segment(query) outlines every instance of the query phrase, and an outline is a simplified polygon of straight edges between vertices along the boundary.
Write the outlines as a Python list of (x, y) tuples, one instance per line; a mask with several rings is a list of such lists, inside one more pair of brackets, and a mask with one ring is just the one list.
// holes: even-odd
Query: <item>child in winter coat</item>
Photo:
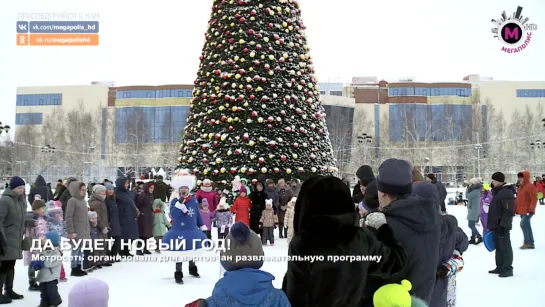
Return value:
[(426, 303), (420, 299), (410, 295), (409, 291), (412, 289), (412, 284), (407, 280), (402, 280), (400, 284), (388, 284), (381, 287), (374, 293), (373, 298), (373, 303), (374, 307), (427, 307)]
[[(99, 239), (102, 232), (98, 226), (98, 218), (97, 213), (93, 211), (89, 211), (88, 213), (90, 234), (91, 241), (94, 247), (95, 241)], [(92, 261), (93, 256), (93, 252), (86, 249), (84, 252), (84, 257), (82, 267), (82, 269), (88, 272), (92, 272), (95, 269), (99, 269), (103, 268), (99, 265), (97, 265)]]
[(222, 266), (226, 271), (221, 279), (216, 283), (211, 296), (204, 300), (199, 300), (193, 303), (197, 306), (227, 306), (240, 307), (244, 306), (261, 307), (287, 307), (291, 306), (285, 294), (282, 290), (274, 288), (272, 282), (275, 278), (270, 273), (260, 270), (263, 265), (263, 261), (235, 261), (235, 256), (241, 256), (250, 259), (259, 258), (264, 256), (264, 252), (260, 242), (259, 236), (248, 228), (244, 223), (238, 222), (232, 226), (230, 234), (226, 238), (229, 242), (230, 248), (223, 252), (221, 252), (221, 256), (233, 260), (221, 261)]
[[(61, 237), (66, 237), (66, 228), (63, 217), (62, 205), (60, 202), (50, 201), (50, 204), (48, 208), (47, 213), (49, 221), (49, 230), (57, 232)], [(66, 275), (63, 264), (61, 264), (61, 271), (59, 281), (62, 282), (66, 282), (67, 280)]]
[(278, 224), (278, 216), (274, 213), (273, 206), (273, 199), (266, 199), (266, 207), (264, 211), (263, 209), (262, 215), (260, 221), (260, 226), (263, 230), (261, 238), (263, 245), (267, 245), (267, 241), (269, 241), (271, 245), (274, 245), (274, 230)]
[(239, 221), (245, 223), (249, 227), (249, 212), (251, 208), (251, 202), (249, 198), (246, 193), (247, 191), (245, 187), (240, 187), (239, 192), (238, 190), (238, 195), (233, 205), (230, 210), (232, 214), (236, 212), (235, 222)]
[[(40, 199), (35, 199), (32, 204), (32, 212), (27, 213), (26, 219), (28, 222), (25, 231), (25, 236), (35, 239), (44, 239), (46, 234), (49, 232), (49, 220), (46, 214), (46, 205), (44, 201)], [(28, 266), (29, 291), (40, 291), (39, 287), (36, 280), (36, 272), (34, 268), (30, 265), (32, 260), (32, 254), (37, 255), (39, 252), (39, 250), (35, 251), (24, 251), (24, 264)]]
[(288, 205), (285, 213), (284, 220), (284, 226), (287, 227), (287, 243), (289, 247), (289, 245), (293, 236), (293, 231), (294, 233), (293, 227), (294, 211), (295, 205), (297, 198), (293, 197), (287, 205)]
[(209, 179), (205, 179), (195, 195), (196, 198), (199, 203), (206, 199), (208, 203), (210, 210), (211, 211), (215, 211), (218, 203), (216, 199), (216, 192), (213, 190), (212, 183)]
[(487, 227), (488, 214), (489, 210), (489, 206), (493, 198), (491, 188), (490, 190), (490, 185), (485, 183), (483, 186), (480, 199), (480, 211), (479, 209), (480, 216), (480, 220), (482, 225), (483, 231), (483, 235), (489, 231)]
[(157, 242), (157, 248), (155, 252), (160, 253), (160, 246), (163, 237), (166, 233), (168, 229), (170, 229), (171, 225), (170, 221), (166, 218), (166, 204), (162, 200), (158, 198), (153, 201), (153, 210), (152, 233), (154, 237)]
[(447, 271), (446, 276), (448, 279), (447, 307), (454, 307), (456, 304), (456, 277), (457, 273), (461, 272), (464, 265), (464, 261), (462, 257), (461, 253), (455, 250), (452, 257), (447, 261), (443, 263), (443, 264)]
[(58, 281), (60, 274), (62, 262), (61, 253), (58, 249), (61, 240), (60, 236), (57, 232), (53, 231), (47, 233), (45, 236), (46, 240), (50, 241), (55, 248), (51, 249), (46, 246), (46, 249), (40, 253), (40, 260), (32, 261), (32, 265), (38, 272), (37, 279), (40, 284), (41, 299), (40, 306), (49, 307), (54, 306), (58, 306), (63, 302), (58, 291)]
[(218, 239), (225, 239), (228, 234), (229, 234), (230, 228), (232, 224), (232, 215), (226, 202), (225, 198), (222, 198), (219, 202), (213, 221), (215, 223), (218, 230)]
[(200, 214), (204, 224), (207, 228), (207, 230), (203, 231), (206, 235), (208, 239), (212, 239), (211, 231), (212, 225), (212, 219), (215, 217), (216, 213), (215, 211), (211, 211), (209, 208), (209, 204), (207, 199), (203, 197), (201, 204)]

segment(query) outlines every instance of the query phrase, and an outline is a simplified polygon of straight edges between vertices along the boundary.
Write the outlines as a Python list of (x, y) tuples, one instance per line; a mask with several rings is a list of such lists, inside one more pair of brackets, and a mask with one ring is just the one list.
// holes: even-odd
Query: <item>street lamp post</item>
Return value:
[(480, 150), (484, 147), (480, 144), (475, 144), (475, 148), (477, 152), (477, 166), (478, 178), (481, 178), (481, 168), (480, 161), (481, 161), (480, 154)]
[[(539, 140), (535, 140), (537, 141), (530, 143), (530, 147), (533, 151), (534, 149), (534, 161), (535, 161), (537, 156), (538, 164), (537, 162), (535, 167), (539, 169), (542, 166), (540, 165), (543, 160), (543, 149), (545, 149), (545, 144)], [(537, 151), (537, 155), (536, 154)]]
[(358, 143), (363, 147), (364, 157), (364, 164), (367, 164), (366, 157), (367, 148), (372, 142), (372, 136), (369, 135), (365, 133), (363, 133), (357, 137)]
[[(56, 148), (48, 144), (41, 148), (41, 150), (42, 154), (47, 155), (49, 158), (50, 154), (56, 153), (55, 152)], [(49, 169), (50, 169), (48, 164), (46, 171), (47, 177), (48, 177), (48, 181), (51, 182), (51, 178)], [(42, 162), (43, 164), (43, 160), (42, 158)]]

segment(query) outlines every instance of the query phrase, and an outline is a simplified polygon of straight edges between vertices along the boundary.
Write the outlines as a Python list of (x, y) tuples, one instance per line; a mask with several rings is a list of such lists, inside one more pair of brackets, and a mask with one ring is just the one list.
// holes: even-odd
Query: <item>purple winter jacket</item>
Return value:
[(232, 219), (232, 215), (228, 209), (221, 210), (217, 209), (215, 217), (214, 220), (217, 224), (218, 229), (222, 227), (220, 226), (224, 226), (228, 228), (233, 224)]
[(207, 227), (208, 231), (211, 231), (212, 225), (212, 219), (215, 217), (216, 213), (215, 211), (211, 211), (209, 210), (205, 211), (201, 209), (200, 212), (201, 217), (204, 225)]
[(493, 197), (491, 190), (486, 191), (481, 193), (480, 202), (480, 219), (483, 229), (483, 236), (487, 231), (488, 233), (487, 223), (488, 217), (488, 213), (484, 211), (484, 205), (490, 205), (491, 202)]

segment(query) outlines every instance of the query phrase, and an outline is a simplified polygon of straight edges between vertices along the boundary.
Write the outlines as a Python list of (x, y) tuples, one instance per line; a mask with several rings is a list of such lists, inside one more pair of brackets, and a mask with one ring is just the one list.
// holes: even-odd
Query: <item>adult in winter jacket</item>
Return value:
[(467, 250), (468, 246), (468, 238), (462, 229), (458, 227), (458, 221), (454, 216), (445, 214), (440, 217), (441, 229), (441, 238), (439, 250), (439, 259), (437, 266), (436, 280), (433, 288), (433, 292), (429, 307), (447, 307), (447, 294), (449, 279), (446, 277), (447, 273), (447, 269), (443, 264), (444, 262), (449, 260), (452, 256), (455, 249), (457, 251), (461, 254)]
[(61, 202), (63, 211), (63, 214), (66, 215), (66, 207), (69, 199), (72, 197), (70, 191), (69, 192), (69, 187), (72, 182), (78, 181), (77, 178), (73, 177), (71, 177), (67, 179), (64, 185), (66, 189), (63, 191), (58, 200)]
[(530, 182), (530, 172), (525, 171), (518, 173), (519, 181), (521, 184), (517, 191), (515, 203), (515, 213), (521, 216), (520, 226), (522, 230), (524, 238), (524, 242), (520, 249), (534, 249), (534, 242), (533, 233), (531, 225), (531, 219), (535, 213), (537, 201), (538, 188)]
[(363, 165), (357, 170), (356, 175), (358, 181), (354, 187), (352, 194), (352, 198), (354, 203), (360, 203), (363, 199), (365, 191), (365, 187), (372, 181), (376, 178), (375, 177), (372, 168), (368, 165)]
[(505, 176), (502, 172), (497, 172), (492, 175), (492, 191), (493, 197), (489, 207), (487, 226), (490, 230), (495, 232), (495, 256), (496, 268), (490, 271), (491, 274), (499, 274), (500, 277), (508, 277), (513, 276), (513, 254), (510, 236), (510, 232), (512, 228), (513, 217), (515, 214), (515, 198), (516, 190), (515, 186), (505, 183)]
[(195, 197), (199, 203), (201, 203), (203, 199), (207, 199), (209, 206), (210, 211), (215, 211), (217, 207), (218, 201), (216, 197), (215, 198), (216, 194), (212, 186), (212, 182), (208, 179), (204, 179), (202, 184), (201, 186), (196, 193)]
[(163, 176), (159, 175), (158, 175), (155, 181), (154, 197), (155, 199), (160, 198), (163, 202), (168, 202), (169, 198), (173, 191), (172, 187), (163, 181)]
[(276, 214), (279, 208), (279, 198), (278, 191), (277, 191), (273, 180), (271, 179), (267, 179), (265, 183), (266, 183), (265, 192), (267, 195), (267, 199), (272, 199), (273, 201), (273, 209)]
[(82, 269), (82, 262), (80, 258), (83, 256), (82, 247), (86, 241), (88, 245), (89, 238), (91, 240), (88, 213), (88, 207), (85, 198), (87, 191), (86, 186), (83, 182), (73, 181), (68, 188), (71, 195), (71, 197), (68, 201), (66, 209), (66, 213), (64, 216), (67, 230), (68, 238), (72, 240), (73, 244), (72, 252), (71, 273), (72, 276), (82, 276), (87, 275)]
[(40, 195), (41, 199), (45, 202), (47, 203), (48, 201), (53, 199), (53, 197), (50, 191), (44, 178), (40, 175), (38, 175), (35, 181), (34, 185), (30, 190), (30, 192), (28, 196), (28, 202), (31, 203), (33, 202), (36, 195)]
[(14, 274), (16, 260), (22, 259), (22, 247), (23, 236), (25, 229), (25, 221), (27, 205), (25, 197), (25, 183), (22, 178), (15, 176), (10, 179), (8, 188), (4, 190), (0, 202), (0, 251), (3, 251), (0, 255), (0, 304), (5, 304), (9, 303), (13, 300), (22, 299), (23, 296), (14, 292), (13, 287), (15, 272)]
[(267, 198), (267, 195), (264, 190), (264, 183), (258, 180), (255, 185), (255, 189), (250, 195), (251, 202), (250, 217), (250, 229), (254, 231), (257, 234), (261, 234), (261, 228), (259, 227), (259, 223), (263, 210), (265, 210), (265, 202)]
[(441, 210), (442, 212), (446, 212), (446, 207), (445, 202), (447, 195), (447, 191), (445, 185), (440, 182), (439, 182), (434, 174), (428, 174), (426, 178), (426, 182), (434, 184), (437, 188), (439, 193)]
[(56, 201), (58, 201), (63, 192), (67, 189), (66, 188), (63, 183), (61, 179), (59, 183), (58, 181), (55, 188), (55, 191), (53, 195), (53, 199)]
[(119, 220), (119, 213), (114, 190), (114, 186), (109, 182), (105, 182), (106, 192), (106, 197), (105, 202), (108, 214), (108, 226), (109, 230), (108, 235), (112, 240), (113, 238), (113, 243), (109, 251), (109, 255), (113, 256), (117, 256), (119, 254), (121, 245), (121, 228)]
[[(139, 234), (141, 239), (145, 241), (153, 237), (152, 229), (153, 225), (153, 207), (154, 195), (153, 193), (154, 189), (154, 185), (151, 181), (143, 185), (143, 192), (137, 196), (136, 202), (136, 206), (140, 213), (137, 220), (138, 224), (138, 228)], [(138, 254), (151, 254), (151, 252), (144, 248), (144, 250), (138, 252)]]
[(470, 244), (478, 244), (482, 242), (482, 237), (476, 227), (476, 223), (479, 221), (480, 215), (480, 199), (482, 188), (482, 184), (478, 178), (473, 178), (469, 180), (470, 185), (468, 188), (466, 193), (466, 197), (468, 200), (467, 207), (468, 213), (467, 218), (468, 222), (468, 226), (471, 230), (472, 234), (471, 233)]
[[(136, 207), (132, 198), (128, 192), (129, 180), (123, 176), (116, 179), (116, 185), (115, 189), (116, 199), (119, 215), (119, 219), (121, 230), (121, 238), (124, 240), (136, 240), (139, 236), (137, 224), (137, 214)], [(125, 256), (130, 255), (129, 250), (125, 247), (120, 253), (120, 255)]]
[(420, 185), (431, 186), (423, 182), (412, 184), (412, 170), (410, 165), (406, 160), (388, 159), (381, 164), (377, 181), (377, 187), (382, 211), (386, 216), (388, 223), (392, 229), (395, 237), (404, 248), (407, 253), (408, 259), (407, 270), (403, 278), (411, 281), (412, 287), (411, 294), (429, 303), (431, 297), (437, 269), (439, 244), (441, 232), (439, 222), (439, 216), (437, 207), (437, 194), (431, 194), (434, 189), (426, 189), (430, 196), (411, 195), (413, 188), (418, 191)]
[(294, 197), (296, 197), (299, 193), (301, 184), (299, 179), (293, 179), (290, 184), (290, 187), (293, 193)]
[(279, 198), (279, 210), (277, 212), (279, 223), (279, 238), (287, 237), (287, 229), (284, 223), (284, 219), (285, 213), (287, 209), (288, 203), (293, 197), (293, 193), (289, 187), (287, 187), (284, 179), (278, 179), (278, 186), (277, 190)]
[[(93, 188), (93, 192), (88, 202), (89, 207), (90, 211), (93, 211), (97, 213), (97, 226), (101, 232), (97, 240), (101, 240), (104, 247), (108, 246), (105, 240), (108, 238), (109, 226), (109, 221), (108, 212), (105, 201), (106, 197), (106, 187), (97, 183)], [(94, 264), (105, 266), (111, 266), (105, 258), (107, 252), (103, 249), (101, 250), (95, 250), (92, 256), (104, 257), (103, 260), (99, 260)]]
[[(368, 226), (377, 232), (376, 236), (368, 229), (356, 226), (357, 217), (349, 189), (340, 179), (330, 176), (315, 179), (306, 190), (304, 182), (297, 200), (296, 211), (300, 211), (298, 226), (290, 245), (289, 255), (295, 257), (304, 257), (312, 255), (324, 256), (326, 261), (309, 262), (299, 261), (290, 261), (282, 288), (293, 307), (348, 306), (362, 306), (367, 277), (374, 276), (386, 282), (390, 279), (398, 280), (405, 269), (406, 257), (404, 251), (396, 242), (383, 214), (375, 212), (369, 216)], [(355, 261), (328, 261), (326, 256), (352, 256), (357, 257), (363, 255), (382, 255), (381, 262)], [(353, 281), (353, 276), (358, 276), (357, 282)]]

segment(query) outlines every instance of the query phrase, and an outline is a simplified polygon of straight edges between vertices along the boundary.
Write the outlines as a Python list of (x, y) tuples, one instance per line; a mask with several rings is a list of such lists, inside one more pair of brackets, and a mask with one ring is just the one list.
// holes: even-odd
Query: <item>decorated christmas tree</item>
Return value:
[(202, 53), (191, 104), (191, 108), (180, 149), (179, 168), (188, 169), (200, 179), (207, 178), (217, 182), (222, 181), (229, 183), (236, 176), (253, 179), (262, 174), (271, 179), (286, 178), (298, 178), (302, 180), (317, 174), (331, 174), (337, 171), (325, 119), (326, 114), (320, 100), (312, 59), (309, 54), (299, 3), (295, 0), (214, 0), (205, 43)]

